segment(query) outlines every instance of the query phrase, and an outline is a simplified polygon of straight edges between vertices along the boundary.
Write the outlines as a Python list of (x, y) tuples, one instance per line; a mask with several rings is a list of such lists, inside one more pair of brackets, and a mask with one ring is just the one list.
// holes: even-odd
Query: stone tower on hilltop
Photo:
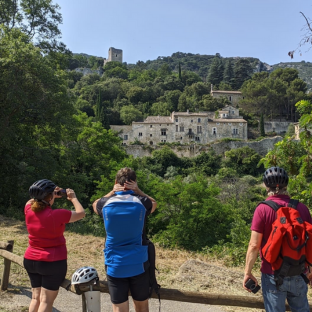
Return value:
[(104, 65), (105, 67), (106, 63), (113, 61), (121, 62), (122, 64), (123, 60), (123, 51), (120, 49), (116, 49), (112, 47), (110, 47), (108, 53), (108, 59), (104, 59)]

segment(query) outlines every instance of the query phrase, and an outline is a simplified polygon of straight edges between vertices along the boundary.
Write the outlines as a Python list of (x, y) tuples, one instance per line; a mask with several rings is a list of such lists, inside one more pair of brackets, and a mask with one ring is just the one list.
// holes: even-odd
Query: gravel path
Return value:
[[(0, 293), (0, 312), (24, 312), (28, 311), (28, 306), (30, 302), (31, 294), (31, 289), (27, 287), (21, 287), (19, 288), (10, 288), (10, 290), (6, 292)], [(227, 311), (220, 307), (202, 304), (197, 304), (178, 302), (166, 300), (161, 300), (161, 312), (213, 312), (223, 312)], [(77, 296), (76, 294), (69, 292), (62, 288), (61, 289), (55, 301), (53, 311), (51, 312), (73, 312), (82, 311), (81, 296)], [(102, 293), (101, 296), (101, 312), (111, 312), (112, 310), (109, 295)], [(150, 308), (150, 312), (159, 312), (159, 303), (157, 299), (151, 299), (149, 304)], [(134, 312), (134, 310), (130, 297), (130, 312)], [(10, 287), (14, 287), (11, 284)]]

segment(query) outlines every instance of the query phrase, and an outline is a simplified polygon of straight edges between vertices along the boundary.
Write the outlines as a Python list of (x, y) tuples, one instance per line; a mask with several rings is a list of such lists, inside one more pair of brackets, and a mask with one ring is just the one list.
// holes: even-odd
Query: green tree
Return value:
[(240, 89), (244, 82), (245, 81), (251, 78), (252, 72), (253, 74), (252, 68), (249, 61), (248, 60), (243, 58), (239, 58), (234, 64), (234, 71), (233, 86), (236, 90)]
[(70, 123), (71, 116), (74, 112), (70, 95), (67, 90), (66, 85), (67, 74), (61, 71), (57, 71), (50, 67), (49, 61), (42, 55), (41, 50), (29, 42), (29, 38), (18, 29), (8, 30), (2, 27), (0, 31), (0, 116), (0, 155), (1, 159), (0, 168), (2, 182), (0, 186), (1, 199), (0, 205), (11, 203), (12, 206), (20, 207), (27, 196), (26, 191), (35, 179), (44, 176), (49, 178), (53, 177), (53, 169), (56, 164), (55, 150), (54, 146), (60, 142), (62, 125)]
[(104, 128), (104, 129), (109, 130), (110, 128), (109, 120), (108, 119), (106, 105), (105, 101), (103, 102), (101, 98), (101, 92), (99, 92), (98, 99), (96, 105), (96, 120), (100, 122)]
[(4, 25), (9, 29), (19, 29), (25, 33), (29, 38), (33, 39), (38, 46), (45, 52), (49, 52), (53, 50), (61, 51), (65, 51), (65, 45), (57, 40), (61, 37), (61, 32), (58, 25), (62, 23), (62, 17), (60, 11), (59, 13), (60, 8), (58, 4), (53, 4), (52, 0), (11, 0), (13, 1), (0, 0), (0, 24)]
[(179, 157), (168, 147), (166, 146), (159, 150), (154, 150), (152, 154), (152, 157), (145, 159), (146, 167), (147, 167), (154, 173), (162, 177), (164, 176), (167, 170), (167, 168), (172, 166), (175, 167), (179, 167), (180, 161)]
[(179, 64), (179, 73), (178, 71), (179, 77), (180, 82), (182, 79), (181, 66), (180, 61)]
[(186, 171), (190, 173), (192, 172), (196, 172), (199, 174), (204, 174), (208, 176), (214, 175), (217, 174), (218, 170), (220, 169), (221, 163), (221, 155), (217, 155), (214, 151), (215, 150), (211, 150), (208, 152), (203, 152), (199, 155), (195, 157), (192, 159), (193, 167), (190, 168)]
[(217, 86), (223, 79), (223, 73), (224, 69), (222, 60), (220, 56), (218, 55), (216, 55), (216, 56), (213, 60), (211, 65), (209, 71), (207, 78), (207, 82), (210, 84), (216, 85)]
[(255, 176), (263, 172), (263, 167), (259, 168), (257, 166), (261, 158), (260, 155), (255, 152), (256, 151), (246, 145), (245, 147), (235, 149), (225, 152), (225, 158), (223, 162), (224, 167), (231, 168), (241, 175), (245, 175), (247, 174)]
[(264, 121), (263, 112), (260, 117), (260, 136), (264, 137), (265, 136)]
[(233, 219), (231, 212), (228, 205), (222, 205), (216, 197), (220, 190), (214, 184), (208, 184), (207, 180), (202, 176), (198, 176), (194, 182), (186, 183), (179, 176), (164, 185), (164, 183), (154, 186), (157, 191), (155, 196), (158, 200), (159, 207), (157, 213), (150, 222), (150, 228), (154, 236), (154, 240), (158, 241), (161, 245), (171, 247), (181, 247), (189, 250), (200, 251), (206, 246), (212, 246), (222, 239), (226, 239), (230, 229), (227, 225), (231, 223)]
[(129, 125), (132, 123), (132, 122), (141, 120), (142, 118), (143, 117), (141, 112), (132, 105), (128, 105), (130, 106), (125, 106), (121, 108), (120, 113), (120, 117), (124, 124)]
[[(234, 75), (232, 62), (230, 58), (227, 58), (225, 62), (223, 76), (223, 82), (228, 85), (232, 86), (233, 81), (232, 80)], [(220, 87), (221, 90), (225, 90), (222, 88)]]

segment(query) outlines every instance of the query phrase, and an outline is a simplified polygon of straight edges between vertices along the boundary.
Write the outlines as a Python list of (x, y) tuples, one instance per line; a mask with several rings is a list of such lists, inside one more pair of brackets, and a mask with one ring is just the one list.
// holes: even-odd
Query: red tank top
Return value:
[(64, 235), (65, 226), (69, 221), (71, 217), (71, 211), (63, 209), (58, 209), (52, 210), (50, 206), (46, 207), (43, 211), (37, 212), (33, 212), (29, 203), (24, 210), (27, 230), (29, 234), (29, 245), (25, 253), (24, 257), (30, 260), (45, 261), (49, 262), (63, 260), (67, 259), (66, 241)]

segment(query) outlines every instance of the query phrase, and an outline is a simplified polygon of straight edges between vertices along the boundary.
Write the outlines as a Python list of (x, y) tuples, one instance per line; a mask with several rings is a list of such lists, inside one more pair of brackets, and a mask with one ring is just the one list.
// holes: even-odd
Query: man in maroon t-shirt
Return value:
[[(261, 251), (269, 237), (272, 229), (272, 224), (276, 219), (276, 213), (272, 208), (265, 204), (259, 204), (255, 210), (251, 226), (251, 236), (246, 256), (245, 274), (243, 282), (243, 287), (249, 291), (251, 290), (245, 287), (247, 280), (252, 279), (258, 286), (258, 282), (251, 272), (260, 250), (261, 266), (261, 275), (262, 291), (265, 309), (268, 312), (285, 312), (285, 300), (287, 299), (289, 305), (292, 311), (310, 312), (307, 296), (307, 285), (303, 278), (299, 275), (293, 276), (286, 276), (282, 285), (277, 289), (271, 264), (264, 259)], [(275, 202), (279, 205), (286, 206), (290, 199), (287, 192), (288, 178), (286, 171), (278, 167), (272, 167), (264, 172), (263, 180), (269, 196), (266, 200), (270, 200)], [(300, 202), (297, 207), (302, 219), (312, 224), (312, 219), (308, 208)]]

